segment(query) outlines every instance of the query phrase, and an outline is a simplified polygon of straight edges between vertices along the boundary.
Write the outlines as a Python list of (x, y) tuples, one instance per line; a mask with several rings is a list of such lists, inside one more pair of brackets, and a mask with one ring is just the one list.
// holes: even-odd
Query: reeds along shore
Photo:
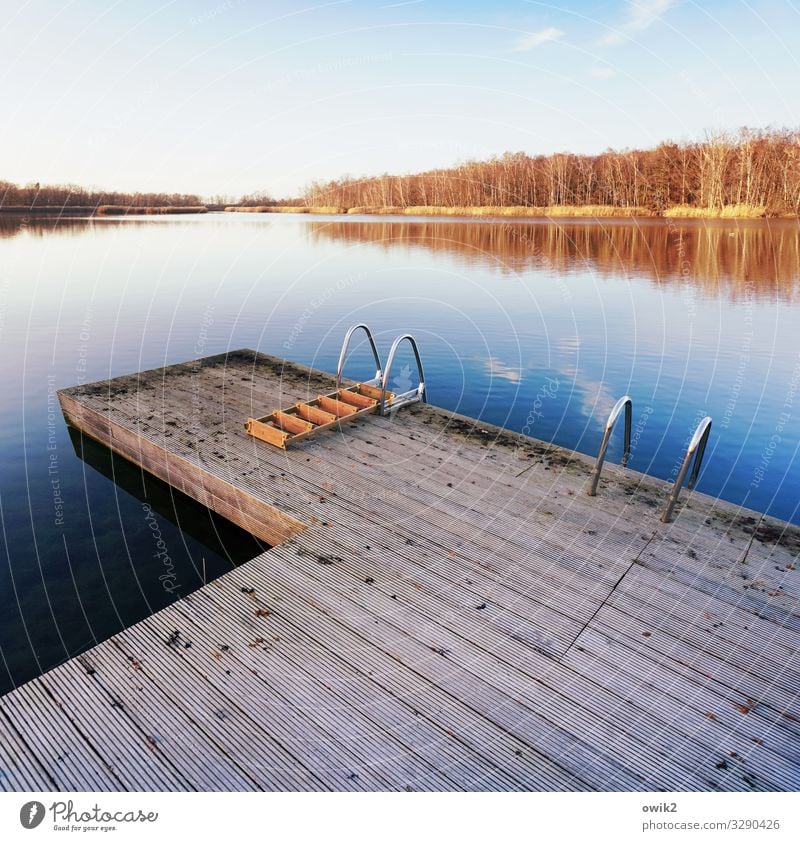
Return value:
[(645, 208), (619, 208), (598, 206), (576, 207), (557, 206), (552, 207), (496, 206), (468, 207), (464, 206), (360, 206), (350, 207), (328, 206), (230, 206), (225, 208), (226, 212), (267, 213), (338, 214), (429, 216), (456, 217), (460, 216), (483, 217), (521, 217), (578, 216), (588, 217), (603, 216), (621, 216), (628, 217), (653, 215), (652, 211)]
[(147, 206), (103, 205), (96, 209), (95, 214), (100, 216), (113, 215), (154, 215), (177, 214), (190, 214), (205, 213), (209, 210), (205, 205), (187, 206)]
[(632, 218), (639, 217), (753, 219), (768, 216), (766, 208), (740, 204), (715, 209), (680, 206), (666, 208), (660, 211), (644, 207), (618, 207), (606, 205), (529, 207), (525, 206), (480, 206), (476, 207), (456, 206), (362, 206), (350, 207), (324, 206), (204, 206), (152, 206), (106, 205), (97, 207), (73, 206), (0, 206), (0, 215), (89, 215), (110, 216), (185, 214), (199, 214), (221, 210), (227, 212), (250, 213), (399, 216), (499, 218)]
[(654, 215), (648, 208), (634, 207), (618, 208), (607, 206), (561, 206), (539, 207), (517, 206), (419, 206), (397, 207), (373, 207), (366, 206), (348, 208), (348, 214), (401, 215), (424, 216), (463, 216), (486, 217), (559, 217), (570, 216), (593, 217), (614, 216), (629, 217)]
[(348, 212), (348, 208), (332, 206), (295, 206), (273, 205), (264, 205), (260, 206), (228, 206), (224, 208), (226, 212), (269, 213), (307, 214), (311, 213), (316, 214), (343, 214)]
[(794, 217), (795, 213), (775, 214), (769, 214), (766, 206), (756, 206), (744, 204), (733, 204), (714, 209), (706, 208), (700, 208), (683, 205), (667, 208), (663, 213), (663, 217), (672, 218), (763, 218), (769, 215), (774, 216)]
[(637, 206), (588, 205), (582, 206), (561, 205), (540, 207), (518, 206), (361, 206), (348, 207), (324, 206), (230, 206), (225, 208), (226, 212), (323, 214), (342, 215), (388, 215), (446, 217), (515, 218), (623, 218), (646, 217), (691, 218), (762, 218), (767, 216), (767, 209), (763, 207), (738, 204), (719, 208), (700, 208), (688, 206), (676, 206), (658, 210)]

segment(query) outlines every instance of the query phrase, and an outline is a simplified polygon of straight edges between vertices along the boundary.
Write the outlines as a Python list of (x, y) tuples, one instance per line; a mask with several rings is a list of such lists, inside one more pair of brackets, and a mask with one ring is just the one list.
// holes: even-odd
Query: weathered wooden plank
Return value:
[(57, 787), (55, 780), (35, 753), (31, 745), (20, 733), (5, 715), (2, 706), (0, 706), (0, 787), (4, 791), (24, 791), (51, 790)]
[[(510, 566), (513, 572), (530, 567), (531, 556), (541, 558), (536, 577), (529, 580), (527, 586), (538, 592), (541, 605), (539, 610), (547, 610), (547, 603), (555, 604), (584, 605), (590, 615), (619, 576), (609, 577), (600, 574), (584, 579), (576, 579), (573, 569), (560, 573), (560, 560), (566, 557), (565, 550), (552, 546), (546, 541), (532, 537), (526, 537), (527, 547), (514, 545), (509, 541), (488, 543), (475, 537), (475, 528), (459, 526), (459, 521), (450, 518), (451, 527), (460, 530), (454, 535), (445, 529), (435, 533), (445, 538), (445, 550), (449, 554), (456, 550), (453, 557), (470, 552), (486, 570), (494, 570), (497, 575), (507, 578), (506, 566)], [(343, 495), (334, 494), (336, 501), (310, 493), (302, 498), (304, 508), (319, 512), (319, 520), (326, 516), (331, 506), (321, 507), (316, 503), (326, 500), (340, 507), (353, 496), (353, 504), (362, 516), (366, 513), (370, 515), (370, 521), (383, 522), (382, 512), (393, 510), (397, 497), (381, 505), (381, 511), (372, 511), (375, 494), (370, 492), (371, 485), (365, 482), (351, 494)], [(438, 546), (431, 543), (433, 534), (430, 529), (415, 525), (410, 514), (402, 520), (401, 534), (407, 534), (406, 527), (413, 526), (414, 540), (431, 545), (434, 550)], [(309, 482), (319, 482), (318, 472), (311, 467), (294, 469), (292, 479), (293, 496), (297, 496), (298, 484), (301, 474), (307, 477)], [(586, 600), (589, 592), (597, 592), (597, 601), (593, 604)], [(279, 478), (273, 473), (264, 483), (274, 482), (280, 486)], [(580, 585), (580, 600), (571, 597), (571, 592)], [(415, 511), (430, 511), (426, 505), (416, 505)], [(635, 552), (641, 547), (641, 536), (635, 538)], [(593, 541), (597, 540), (594, 529), (586, 536)], [(547, 528), (553, 527), (550, 519)], [(527, 593), (534, 595), (530, 588)]]
[[(235, 352), (65, 390), (59, 395), (69, 421), (119, 453), (267, 542), (283, 544), (0, 701), (0, 730), (10, 734), (0, 751), (0, 787), (123, 788), (277, 789), (796, 788), (800, 722), (793, 712), (800, 674), (794, 655), (800, 638), (797, 529), (699, 494), (685, 494), (673, 524), (658, 523), (668, 484), (607, 464), (598, 498), (586, 497), (590, 458), (419, 404), (389, 417), (359, 419), (281, 451), (247, 436), (244, 420), (333, 391), (332, 376), (250, 351)], [(28, 731), (43, 724), (60, 732), (57, 746)], [(322, 407), (290, 421), (332, 422)]]
[[(342, 492), (336, 494), (336, 504), (341, 505), (349, 501), (374, 520), (385, 522), (388, 516), (395, 520), (400, 517), (404, 529), (414, 531), (424, 539), (431, 534), (430, 521), (434, 520), (440, 534), (450, 540), (449, 546), (480, 548), (484, 558), (509, 562), (516, 566), (527, 563), (531, 552), (546, 561), (540, 568), (539, 586), (551, 588), (542, 596), (546, 601), (563, 597), (565, 591), (575, 590), (579, 600), (567, 599), (572, 604), (581, 604), (588, 592), (598, 592), (601, 600), (608, 591), (602, 588), (612, 586), (620, 575), (598, 573), (608, 562), (607, 558), (596, 561), (591, 556), (602, 541), (597, 535), (597, 529), (586, 528), (586, 540), (593, 549), (585, 550), (589, 557), (582, 561), (562, 546), (554, 545), (537, 529), (514, 542), (513, 533), (506, 531), (503, 541), (493, 536), (484, 540), (483, 533), (493, 527), (482, 528), (470, 524), (469, 520), (475, 518), (474, 512), (464, 511), (458, 516), (449, 516), (447, 511), (438, 512), (430, 505), (413, 500), (411, 496), (393, 495), (386, 499), (378, 498), (386, 495), (385, 491), (375, 492), (373, 483), (351, 475)], [(318, 470), (300, 465), (293, 470), (293, 487), (297, 487), (301, 478), (307, 478), (309, 483), (319, 482)], [(519, 533), (530, 530), (530, 524), (517, 519), (512, 527)], [(555, 522), (548, 512), (545, 527), (545, 534), (551, 533)], [(641, 545), (641, 535), (633, 536), (634, 558)], [(586, 565), (593, 573), (582, 577), (576, 574)], [(312, 494), (303, 500), (306, 507), (314, 507)], [(560, 568), (566, 560), (569, 568), (561, 575)], [(326, 475), (330, 476), (332, 470), (327, 466)], [(423, 517), (422, 521), (417, 525), (416, 517)], [(320, 509), (320, 519), (326, 515)], [(331, 487), (326, 480), (325, 487)]]
[[(351, 707), (343, 707), (333, 698), (327, 686), (311, 679), (300, 669), (272, 656), (273, 648), (268, 637), (253, 645), (259, 635), (247, 636), (247, 629), (227, 616), (222, 624), (218, 615), (206, 612), (202, 623), (182, 610), (182, 636), (192, 643), (191, 648), (180, 650), (181, 657), (191, 661), (209, 682), (222, 686), (227, 697), (259, 699), (259, 703), (248, 708), (249, 717), (268, 733), (279, 728), (289, 748), (309, 767), (324, 775), (331, 788), (402, 790), (411, 785), (417, 790), (441, 790), (455, 787), (433, 768), (408, 751), (392, 750), (390, 740)], [(241, 642), (221, 651), (217, 638), (222, 634), (232, 639), (232, 631)]]
[(62, 406), (69, 421), (116, 452), (164, 481), (179, 487), (185, 493), (204, 504), (203, 491), (224, 501), (228, 516), (235, 522), (269, 543), (277, 543), (303, 529), (303, 524), (271, 506), (261, 503), (253, 497), (209, 472), (202, 470), (187, 460), (173, 453), (169, 454), (143, 437), (122, 428), (87, 407), (74, 407), (69, 397), (62, 396)]
[[(96, 757), (95, 763), (99, 767), (104, 765), (110, 768), (126, 789), (133, 790), (143, 784), (150, 789), (191, 790), (189, 782), (156, 747), (147, 742), (146, 736), (127, 715), (117, 699), (112, 700), (97, 690), (97, 685), (87, 681), (85, 674), (74, 668), (73, 662), (69, 661), (64, 668), (52, 670), (43, 676), (37, 684), (45, 689), (55, 704), (69, 720)], [(61, 743), (60, 734), (50, 736), (57, 745)], [(63, 744), (68, 746), (71, 740), (65, 740)]]
[(693, 649), (666, 633), (653, 633), (649, 626), (606, 605), (584, 630), (563, 661), (569, 662), (572, 651), (586, 648), (590, 639), (600, 649), (616, 653), (618, 657), (629, 660), (640, 657), (649, 663), (648, 669), (655, 672), (664, 682), (664, 693), (676, 681), (675, 675), (684, 676), (695, 684), (707, 687), (743, 715), (761, 716), (784, 733), (784, 738), (794, 738), (797, 734), (797, 724), (800, 719), (797, 694), (789, 693), (741, 669), (731, 668), (723, 659), (713, 657), (703, 650)]
[[(395, 656), (444, 686), (457, 687), (470, 704), (476, 705), (488, 716), (499, 716), (498, 722), (510, 727), (521, 726), (524, 734), (531, 725), (538, 731), (537, 745), (551, 745), (550, 752), (575, 773), (587, 774), (601, 787), (625, 788), (630, 786), (631, 775), (620, 756), (609, 752), (607, 725), (598, 715), (598, 711), (573, 704), (562, 705), (563, 698), (540, 682), (523, 677), (518, 670), (492, 651), (473, 645), (444, 625), (425, 618), (429, 611), (416, 611), (406, 599), (383, 593), (373, 585), (345, 590), (336, 578), (315, 576), (313, 582), (308, 577), (316, 570), (329, 567), (302, 563), (305, 556), (292, 551), (292, 543), (274, 550), (275, 557), (302, 568), (303, 576), (292, 575), (288, 569), (283, 569), (281, 579), (325, 609), (350, 626), (392, 651)], [(267, 592), (273, 591), (280, 585), (271, 579)], [(446, 668), (438, 668), (438, 658), (445, 658)], [(664, 773), (661, 766), (652, 768), (652, 774)], [(268, 572), (259, 567), (259, 575), (267, 576)], [(510, 711), (513, 718), (505, 719)]]
[(193, 787), (214, 790), (258, 790), (258, 784), (229, 754), (221, 745), (203, 731), (180, 704), (166, 695), (158, 682), (153, 682), (142, 672), (139, 661), (130, 659), (115, 645), (97, 647), (73, 661), (89, 680), (94, 681), (112, 704), (116, 703), (144, 734), (143, 742), (149, 750), (165, 754)]
[(798, 756), (788, 748), (792, 745), (774, 731), (774, 727), (766, 721), (747, 720), (722, 698), (703, 690), (702, 685), (685, 683), (676, 677), (669, 685), (669, 691), (665, 692), (662, 672), (656, 665), (607, 648), (592, 637), (592, 644), (573, 647), (565, 660), (572, 667), (628, 697), (652, 719), (651, 732), (657, 732), (659, 728), (679, 728), (685, 736), (675, 741), (677, 751), (689, 739), (705, 744), (705, 751), (694, 753), (696, 765), (691, 770), (698, 775), (706, 774), (711, 786), (718, 789), (738, 790), (796, 788)]
[[(271, 578), (271, 568), (281, 558), (270, 555), (270, 564), (241, 570), (243, 577), (238, 581), (250, 581), (261, 592), (270, 592), (268, 601), (261, 600), (271, 615), (286, 615), (288, 604), (292, 620), (300, 627), (313, 630), (316, 639), (337, 645), (335, 650), (356, 658), (353, 663), (370, 664), (368, 675), (397, 694), (411, 698), (415, 710), (427, 712), (435, 721), (440, 721), (454, 737), (475, 744), (479, 751), (504, 763), (503, 768), (518, 768), (517, 775), (524, 773), (522, 788), (560, 788), (568, 781), (569, 786), (580, 789), (588, 787), (586, 783), (543, 754), (539, 745), (519, 735), (509, 722), (526, 718), (506, 697), (500, 706), (479, 701), (476, 709), (473, 695), (455, 690), (451, 684), (453, 667), (450, 661), (438, 660), (444, 656), (428, 647), (398, 638), (399, 645), (412, 645), (415, 656), (403, 659), (386, 649), (385, 638), (386, 626), (373, 617), (367, 620), (368, 626), (374, 625), (382, 634), (376, 638), (364, 632), (364, 626), (352, 627), (343, 621), (338, 611), (335, 618), (314, 602), (292, 596), (293, 591), (287, 587), (287, 573), (280, 567), (279, 581)], [(441, 661), (446, 679), (440, 683), (430, 679), (430, 669), (439, 670)], [(494, 723), (495, 714), (504, 719), (502, 724)], [(318, 586), (308, 579), (308, 585)]]
[(112, 768), (102, 759), (42, 686), (35, 680), (3, 696), (0, 702), (4, 714), (18, 732), (23, 734), (31, 749), (32, 756), (45, 767), (56, 789), (71, 791), (95, 790), (102, 791), (125, 790), (125, 786)]
[(247, 629), (247, 636), (220, 651), (220, 659), (225, 661), (231, 648), (250, 668), (257, 668), (256, 649), (245, 642), (261, 636), (269, 647), (272, 658), (281, 662), (293, 673), (298, 670), (320, 682), (339, 699), (343, 709), (359, 713), (386, 733), (385, 746), (393, 755), (406, 751), (418, 754), (453, 782), (451, 786), (472, 789), (512, 790), (523, 785), (505, 770), (485, 760), (479, 753), (460, 742), (450, 728), (438, 725), (424, 716), (416, 706), (420, 694), (406, 681), (399, 691), (383, 686), (374, 679), (375, 671), (387, 666), (380, 666), (380, 652), (375, 648), (365, 656), (355, 656), (353, 641), (346, 647), (329, 648), (331, 635), (326, 634), (324, 640), (309, 636), (305, 623), (294, 624), (274, 610), (266, 618), (253, 611), (253, 602), (245, 599), (231, 587), (211, 586), (180, 602), (180, 613), (198, 622), (218, 621), (220, 614), (234, 616), (240, 625)]

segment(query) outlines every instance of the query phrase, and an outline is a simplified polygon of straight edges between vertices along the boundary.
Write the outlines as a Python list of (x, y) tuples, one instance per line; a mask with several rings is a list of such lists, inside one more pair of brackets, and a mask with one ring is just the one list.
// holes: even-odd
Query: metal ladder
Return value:
[[(712, 421), (711, 416), (706, 416), (699, 423), (691, 439), (677, 476), (669, 495), (666, 507), (661, 517), (661, 522), (669, 523), (689, 468), (693, 458), (694, 462), (687, 486), (689, 490), (693, 490), (698, 477), (711, 429)], [(626, 466), (630, 456), (631, 447), (632, 399), (626, 395), (619, 399), (611, 411), (608, 418), (587, 493), (591, 496), (596, 496), (598, 485), (610, 438), (617, 420), (624, 409), (625, 413), (623, 456), (621, 460), (622, 467)]]
[[(424, 372), (420, 354), (416, 341), (411, 334), (402, 334), (395, 339), (390, 349), (382, 385), (382, 393), (378, 413), (382, 415), (387, 414), (387, 409), (393, 411), (415, 402), (427, 402), (425, 388)], [(419, 384), (416, 388), (400, 394), (394, 394), (386, 390), (386, 385), (397, 350), (404, 340), (411, 344), (418, 370)]]
[(661, 518), (662, 523), (669, 523), (676, 502), (692, 459), (694, 457), (694, 465), (687, 486), (689, 490), (693, 489), (697, 479), (709, 436), (713, 418), (706, 416), (699, 423), (690, 442), (668, 500), (666, 508)]
[[(383, 415), (415, 402), (426, 401), (423, 366), (416, 341), (411, 334), (402, 334), (392, 343), (384, 374), (374, 338), (368, 326), (362, 322), (349, 328), (344, 337), (338, 363), (334, 391), (307, 401), (302, 401), (284, 409), (275, 410), (260, 418), (248, 418), (244, 428), (250, 435), (276, 447), (284, 449), (321, 431), (371, 413)], [(347, 387), (341, 387), (342, 374), (351, 338), (358, 329), (366, 333), (376, 366), (375, 378)], [(405, 340), (411, 344), (417, 365), (420, 381), (417, 388), (400, 394), (387, 390), (386, 385), (398, 347)]]

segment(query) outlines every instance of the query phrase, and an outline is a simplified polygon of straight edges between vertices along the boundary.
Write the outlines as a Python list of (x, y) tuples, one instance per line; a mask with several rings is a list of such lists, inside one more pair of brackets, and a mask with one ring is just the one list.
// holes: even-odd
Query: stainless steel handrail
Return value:
[(625, 408), (624, 443), (624, 450), (621, 463), (624, 467), (627, 463), (630, 455), (631, 441), (632, 411), (632, 399), (626, 394), (616, 402), (608, 418), (592, 477), (588, 495), (595, 496), (611, 435), (615, 424), (621, 412)]
[(380, 386), (382, 377), (382, 368), (380, 359), (374, 339), (368, 326), (364, 323), (360, 323), (350, 327), (344, 337), (337, 368), (336, 383), (336, 389), (339, 389), (348, 348), (353, 333), (362, 328), (367, 335), (377, 368), (374, 380), (375, 384)]
[(711, 429), (712, 420), (711, 416), (706, 416), (697, 427), (690, 442), (679, 472), (669, 496), (667, 506), (661, 518), (662, 522), (666, 523), (670, 522), (673, 509), (676, 503), (687, 472), (693, 456), (694, 456), (694, 463), (687, 486), (689, 490), (693, 489), (697, 479)]
[(381, 387), (382, 392), (378, 412), (381, 415), (385, 414), (386, 406), (386, 387), (394, 357), (400, 344), (405, 340), (409, 341), (413, 350), (417, 365), (420, 383), (417, 388), (405, 393), (395, 395), (389, 408), (397, 408), (408, 403), (419, 401), (426, 402), (424, 374), (420, 353), (415, 338), (410, 334), (402, 334), (395, 339), (391, 347), (388, 357)]

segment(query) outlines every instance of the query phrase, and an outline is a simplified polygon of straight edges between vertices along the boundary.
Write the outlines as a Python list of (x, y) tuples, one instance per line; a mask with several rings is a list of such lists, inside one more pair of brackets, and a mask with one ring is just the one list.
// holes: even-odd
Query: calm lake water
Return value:
[[(0, 528), (0, 691), (7, 690), (176, 599), (262, 549), (252, 538), (66, 428), (54, 393), (57, 388), (247, 346), (334, 371), (343, 332), (355, 321), (370, 323), (384, 355), (394, 335), (411, 330), (422, 348), (431, 403), (588, 453), (596, 452), (610, 406), (625, 392), (634, 398), (633, 468), (664, 478), (672, 477), (694, 427), (705, 413), (715, 418), (699, 489), (800, 523), (800, 289), (800, 229), (796, 222), (688, 223), (462, 221), (363, 217), (338, 218), (213, 214), (197, 217), (90, 220), (0, 219)], [(351, 357), (348, 374), (372, 376), (371, 359), (362, 345)], [(608, 457), (620, 458), (620, 441), (615, 440)], [(164, 552), (175, 568), (165, 577)]]

